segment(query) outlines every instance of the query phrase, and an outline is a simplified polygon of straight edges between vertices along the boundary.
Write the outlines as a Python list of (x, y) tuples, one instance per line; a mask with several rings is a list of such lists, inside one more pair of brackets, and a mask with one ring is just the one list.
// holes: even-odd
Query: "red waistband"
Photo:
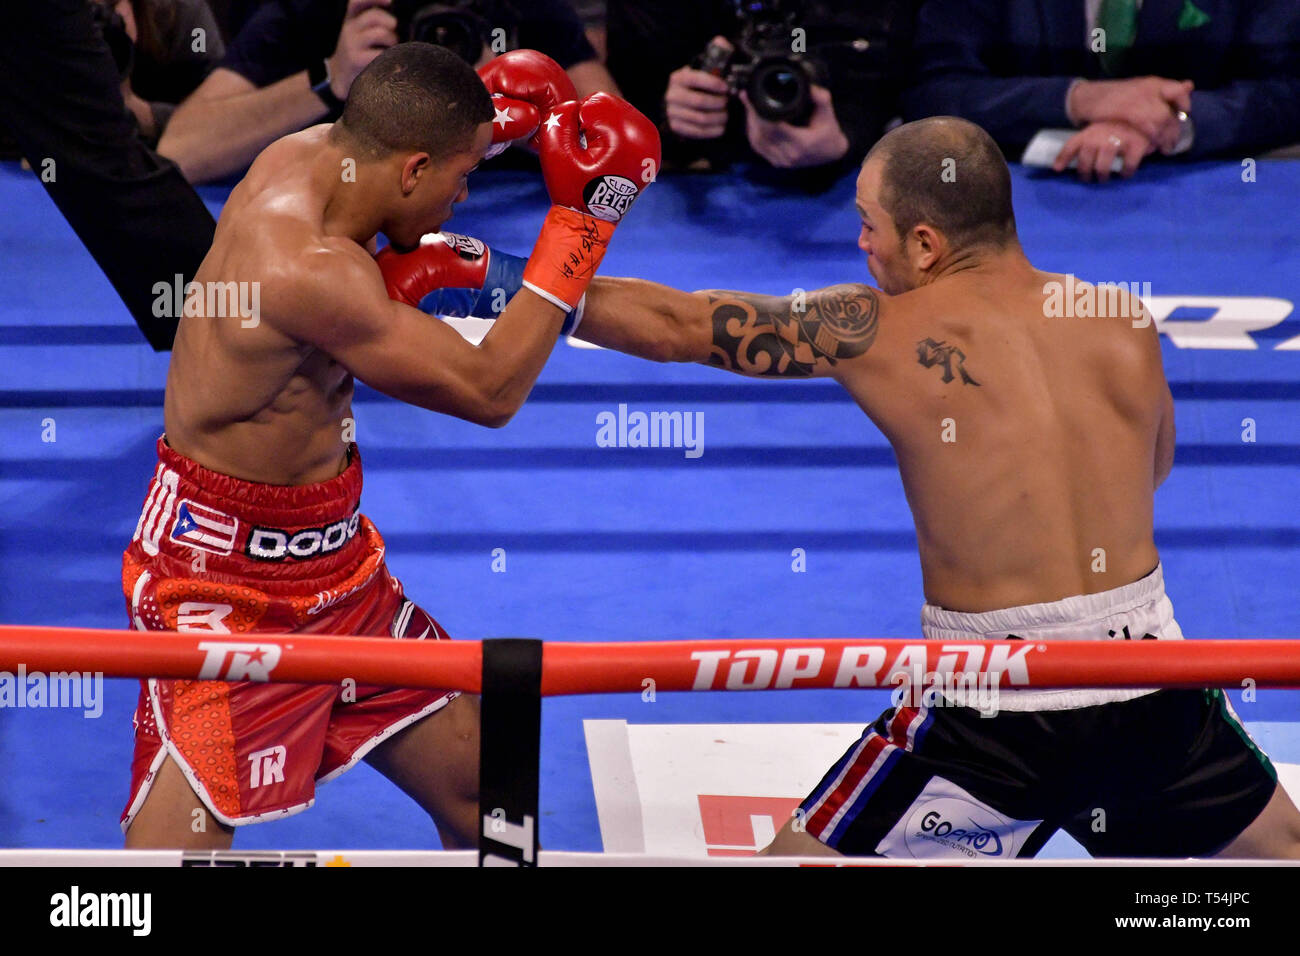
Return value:
[(179, 481), (177, 491), (182, 496), (193, 495), (196, 499), (251, 524), (283, 528), (300, 528), (348, 519), (358, 509), (362, 486), (362, 468), (359, 452), (355, 444), (349, 445), (349, 463), (339, 475), (327, 481), (304, 485), (276, 485), (244, 480), (214, 471), (179, 453), (167, 443), (164, 435), (157, 440), (157, 450), (160, 463), (177, 474)]
[(324, 482), (294, 486), (251, 482), (213, 471), (177, 452), (161, 438), (157, 441), (158, 462), (131, 545), (137, 561), (153, 562), (170, 576), (184, 576), (201, 555), (203, 573), (218, 581), (332, 580), (350, 575), (371, 550), (382, 549), (382, 542), (358, 511), (362, 481), (361, 459), (355, 445), (349, 446), (349, 463), (341, 474)]

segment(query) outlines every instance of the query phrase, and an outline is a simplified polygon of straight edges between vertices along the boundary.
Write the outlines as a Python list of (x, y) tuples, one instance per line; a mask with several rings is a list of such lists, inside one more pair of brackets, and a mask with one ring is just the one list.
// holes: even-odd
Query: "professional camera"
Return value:
[(390, 10), (398, 21), (397, 32), (400, 40), (426, 42), (448, 48), (472, 65), (477, 64), (485, 47), (491, 47), (499, 37), (493, 31), (504, 30), (506, 49), (513, 49), (516, 45), (517, 16), (510, 4), (499, 0), (449, 0), (445, 2), (427, 2), (423, 0), (394, 0)]
[(794, 31), (799, 27), (803, 10), (798, 0), (732, 0), (740, 25), (733, 49), (711, 42), (694, 66), (699, 69), (724, 78), (732, 96), (744, 89), (757, 114), (770, 121), (781, 121), (797, 126), (807, 126), (813, 111), (812, 84), (827, 85), (828, 73), (824, 59), (808, 52), (795, 52)]

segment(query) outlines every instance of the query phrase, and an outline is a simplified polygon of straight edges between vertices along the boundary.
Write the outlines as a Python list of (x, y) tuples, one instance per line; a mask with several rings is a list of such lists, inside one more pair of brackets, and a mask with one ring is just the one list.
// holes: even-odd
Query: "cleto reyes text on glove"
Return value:
[(567, 310), (580, 299), (596, 271), (615, 228), (647, 185), (655, 179), (660, 165), (660, 134), (650, 120), (621, 98), (601, 92), (582, 100), (560, 104), (543, 121), (537, 134), (542, 172), (553, 204), (522, 278), (525, 286)]

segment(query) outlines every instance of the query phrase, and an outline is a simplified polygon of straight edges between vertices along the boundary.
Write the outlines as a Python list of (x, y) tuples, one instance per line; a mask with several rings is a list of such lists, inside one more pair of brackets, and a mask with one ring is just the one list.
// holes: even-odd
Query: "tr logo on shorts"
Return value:
[(303, 560), (334, 553), (355, 537), (359, 526), (360, 514), (355, 512), (351, 517), (323, 526), (295, 531), (254, 526), (250, 531), (246, 547), (247, 556), (256, 560), (278, 562), (292, 559)]
[(248, 757), (251, 767), (249, 789), (284, 782), (284, 767), (287, 751), (283, 745), (252, 752)]

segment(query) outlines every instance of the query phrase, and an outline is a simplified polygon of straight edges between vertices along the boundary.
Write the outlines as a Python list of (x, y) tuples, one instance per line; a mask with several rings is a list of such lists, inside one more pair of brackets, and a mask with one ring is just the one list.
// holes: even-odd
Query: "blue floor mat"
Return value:
[[(922, 597), (915, 538), (892, 453), (881, 435), (842, 392), (826, 382), (760, 382), (560, 344), (527, 405), (507, 428), (496, 432), (424, 412), (360, 388), (355, 417), (367, 480), (362, 506), (388, 540), (390, 568), (455, 637), (525, 636), (576, 641), (720, 637), (915, 636)], [(1175, 610), (1188, 638), (1300, 637), (1295, 604), (1300, 571), (1300, 317), (1269, 321), (1259, 300), (1300, 298), (1300, 239), (1284, 210), (1300, 192), (1300, 162), (1261, 162), (1256, 183), (1244, 183), (1234, 162), (1146, 168), (1133, 180), (1096, 188), (1012, 168), (1021, 241), (1035, 266), (1095, 280), (1151, 282), (1153, 296), (1183, 299), (1162, 346), (1178, 414), (1178, 463), (1156, 500), (1157, 537)], [(0, 370), (0, 623), (125, 627), (119, 558), (135, 527), (161, 429), (166, 357), (151, 353), (108, 284), (29, 173), (0, 163)], [(639, 276), (685, 288), (736, 288), (773, 293), (866, 279), (849, 176), (821, 197), (789, 197), (740, 179), (708, 176), (660, 180), (620, 228), (601, 272)], [(100, 718), (64, 711), (0, 710), (0, 846), (113, 847), (128, 780), (135, 683), (108, 680)], [(601, 846), (581, 721), (599, 717), (667, 723), (868, 722), (887, 705), (881, 692), (661, 694), (650, 715), (637, 694), (553, 699), (544, 704), (541, 834), (549, 848), (593, 850)], [(420, 810), (364, 765), (318, 791), (318, 806), (289, 820), (241, 829), (238, 847), (435, 847), (438, 838)], [(547, 205), (539, 178), (528, 173), (480, 173), (451, 226), (516, 254), (528, 251)], [(704, 413), (704, 454), (692, 460), (679, 449), (616, 449), (597, 446), (597, 416), (619, 407)], [(1276, 760), (1300, 764), (1300, 696), (1272, 690), (1234, 703), (1248, 725), (1265, 721)], [(807, 572), (790, 569), (796, 547), (807, 552)], [(506, 572), (492, 571), (493, 549), (505, 550)], [(225, 190), (206, 189), (208, 204), (219, 210)], [(1256, 442), (1242, 442), (1245, 419), (1254, 421)], [(56, 426), (56, 441), (40, 440), (48, 419)]]

